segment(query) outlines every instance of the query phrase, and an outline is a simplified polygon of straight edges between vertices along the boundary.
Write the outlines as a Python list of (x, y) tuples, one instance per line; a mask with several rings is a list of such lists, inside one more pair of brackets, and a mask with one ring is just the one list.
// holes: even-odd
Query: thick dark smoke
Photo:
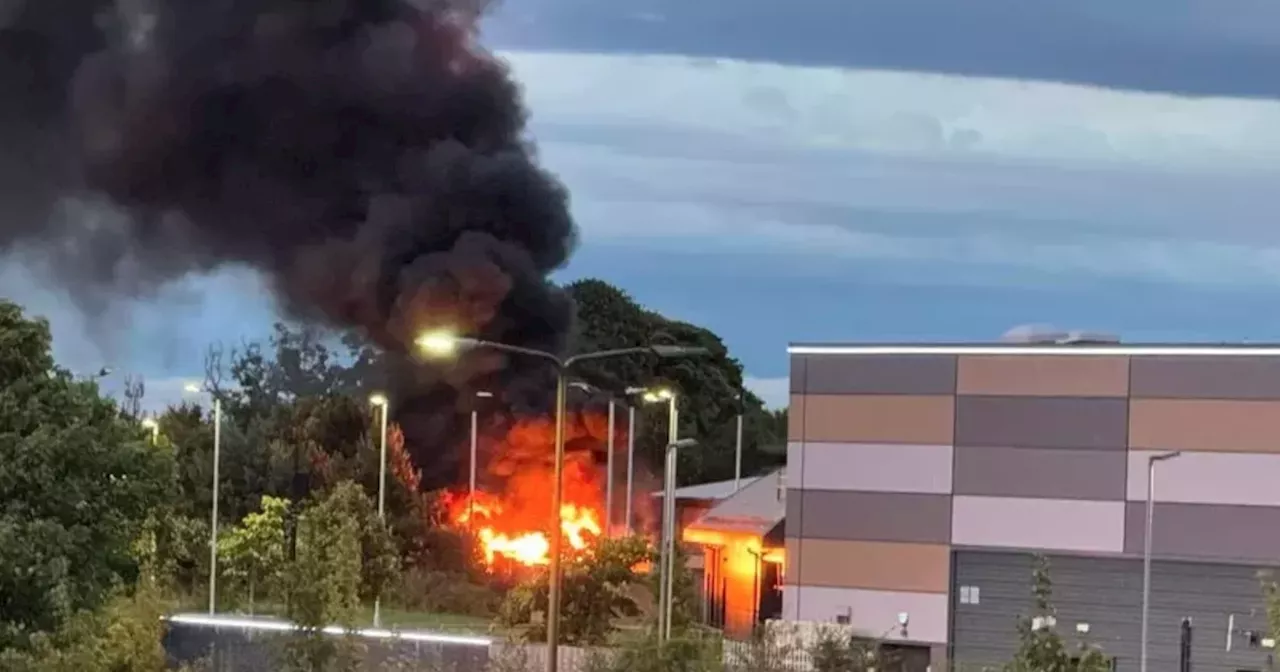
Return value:
[[(24, 203), (24, 216), (0, 218), (0, 245), (22, 244), (49, 254), (73, 291), (144, 290), (193, 272), (231, 265), (254, 268), (268, 280), (282, 309), (291, 317), (359, 333), (392, 355), (398, 406), (412, 447), (420, 453), (452, 452), (453, 431), (457, 391), (524, 378), (534, 363), (469, 357), (458, 368), (423, 365), (411, 356), (415, 335), (442, 326), (488, 339), (554, 350), (562, 349), (570, 318), (569, 301), (545, 278), (566, 261), (576, 239), (564, 188), (538, 165), (524, 133), (526, 116), (517, 86), (501, 63), (474, 43), (475, 3), (441, 0), (416, 8), (403, 0), (156, 0), (147, 12), (113, 10), (107, 3), (72, 18), (60, 1), (32, 0), (14, 25), (34, 27), (6, 35), (8, 48), (25, 48), (38, 68), (9, 67), (5, 82), (6, 140), (27, 136), (32, 151), (4, 168), (41, 188), (5, 194)], [(110, 218), (38, 217), (51, 192), (103, 195), (123, 215)], [(70, 31), (70, 25), (116, 28), (95, 45), (95, 30)], [(38, 12), (56, 14), (61, 21), (40, 25)], [(70, 167), (51, 159), (75, 157)]]

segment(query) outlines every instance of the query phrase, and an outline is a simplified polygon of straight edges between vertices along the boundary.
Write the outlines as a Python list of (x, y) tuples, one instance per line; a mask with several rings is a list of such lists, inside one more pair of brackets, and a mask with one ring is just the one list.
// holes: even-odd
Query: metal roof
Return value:
[[(727, 480), (693, 485), (676, 489), (675, 496), (676, 500), (683, 499), (722, 500), (734, 494), (736, 490), (734, 480)], [(740, 482), (740, 487), (744, 488), (755, 482), (760, 477), (743, 477)], [(659, 498), (663, 495), (662, 491), (654, 491), (651, 496)]]
[(793, 343), (788, 346), (788, 354), (813, 355), (897, 355), (920, 354), (981, 355), (1049, 355), (1072, 356), (1099, 355), (1152, 356), (1280, 356), (1280, 344), (1221, 343), (1213, 344), (1109, 343), (1105, 344), (1085, 343), (1028, 343), (1024, 344), (998, 343), (895, 343)]

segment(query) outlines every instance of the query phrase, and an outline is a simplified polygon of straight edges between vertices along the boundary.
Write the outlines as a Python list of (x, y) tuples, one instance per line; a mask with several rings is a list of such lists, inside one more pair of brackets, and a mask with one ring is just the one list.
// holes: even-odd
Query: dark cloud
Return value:
[[(511, 48), (614, 52), (651, 52), (766, 60), (795, 64), (843, 66), (1060, 81), (1120, 88), (1204, 95), (1275, 97), (1280, 94), (1280, 31), (1280, 4), (1258, 0), (1085, 0), (1052, 3), (1017, 0), (857, 0), (849, 3), (826, 0), (700, 0), (648, 0), (641, 4), (602, 3), (595, 0), (534, 0), (509, 4), (490, 24), (488, 35), (498, 45)], [(636, 20), (637, 11), (666, 18), (660, 22)]]

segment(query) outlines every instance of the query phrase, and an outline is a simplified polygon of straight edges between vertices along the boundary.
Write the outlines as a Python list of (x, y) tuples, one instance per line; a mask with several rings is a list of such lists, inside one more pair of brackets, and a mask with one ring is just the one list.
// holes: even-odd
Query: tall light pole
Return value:
[(744, 411), (745, 394), (743, 390), (739, 389), (737, 400), (738, 407), (736, 421), (734, 489), (735, 494), (741, 486), (743, 451)]
[(634, 405), (628, 405), (627, 461), (626, 471), (625, 514), (625, 528), (629, 536), (633, 531), (633, 521), (632, 512), (634, 493), (634, 466), (635, 448), (636, 410)]
[(606, 490), (606, 506), (605, 517), (606, 521), (604, 528), (605, 536), (611, 538), (613, 529), (614, 491), (615, 470), (614, 463), (616, 420), (616, 401), (611, 397), (608, 403), (606, 473), (607, 471)]
[[(214, 434), (213, 457), (211, 528), (209, 545), (210, 545), (209, 605), (208, 610), (210, 614), (216, 613), (217, 557), (218, 520), (219, 516), (220, 451), (222, 416), (221, 398), (215, 393), (210, 391), (214, 408)], [(197, 394), (201, 392), (200, 388), (193, 384), (185, 385), (185, 391)]]
[[(380, 446), (378, 496), (377, 504), (379, 520), (385, 525), (385, 502), (387, 459), (389, 400), (386, 395), (379, 393), (370, 396), (370, 403), (380, 410)], [(373, 618), (374, 628), (381, 627), (380, 608), (380, 594), (375, 597)]]
[(669, 442), (666, 449), (666, 467), (664, 475), (664, 519), (662, 545), (662, 558), (660, 596), (664, 596), (660, 604), (659, 619), (659, 643), (670, 641), (673, 619), (675, 560), (675, 546), (677, 541), (678, 527), (676, 516), (675, 497), (679, 449), (697, 446), (697, 439), (687, 438)]
[(1181, 450), (1148, 456), (1148, 478), (1146, 494), (1146, 512), (1143, 563), (1143, 573), (1140, 660), (1140, 672), (1147, 672), (1148, 664), (1149, 609), (1150, 595), (1153, 529), (1154, 511), (1154, 487), (1156, 467), (1158, 463), (1174, 459), (1182, 455)]
[(643, 398), (646, 402), (653, 403), (664, 401), (668, 403), (668, 436), (664, 470), (664, 487), (662, 507), (662, 524), (660, 536), (659, 565), (659, 587), (658, 624), (659, 640), (664, 641), (669, 635), (670, 628), (669, 617), (669, 579), (672, 574), (672, 558), (674, 554), (675, 518), (674, 492), (678, 454), (674, 447), (678, 441), (678, 412), (677, 395), (669, 389), (661, 389), (645, 393)]
[[(478, 409), (473, 402), (471, 414), (469, 468), (468, 511), (468, 528), (474, 528), (474, 507), (477, 488), (478, 438)], [(487, 391), (478, 391), (474, 394), (477, 399), (494, 397), (492, 393)]]
[(550, 542), (549, 599), (547, 619), (547, 672), (558, 672), (559, 623), (563, 533), (561, 512), (562, 502), (566, 402), (569, 370), (580, 362), (640, 354), (651, 354), (666, 358), (696, 356), (708, 353), (705, 348), (682, 346), (660, 345), (614, 349), (562, 357), (545, 351), (442, 333), (429, 333), (417, 339), (416, 344), (427, 355), (437, 357), (452, 357), (460, 350), (491, 349), (542, 359), (554, 365), (557, 373), (555, 412), (554, 467), (553, 471), (552, 504), (553, 523)]

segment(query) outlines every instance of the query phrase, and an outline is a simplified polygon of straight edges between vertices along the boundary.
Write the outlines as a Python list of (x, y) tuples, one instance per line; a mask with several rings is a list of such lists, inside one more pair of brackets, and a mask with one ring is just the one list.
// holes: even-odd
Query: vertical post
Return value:
[(469, 459), (468, 502), (468, 526), (469, 530), (474, 530), (474, 507), (477, 485), (478, 428), (478, 409), (473, 407), (471, 415)]
[(561, 513), (562, 503), (562, 486), (564, 455), (564, 443), (567, 385), (567, 374), (562, 363), (558, 368), (555, 419), (552, 514), (554, 522), (551, 532), (549, 579), (549, 599), (547, 621), (547, 672), (558, 672), (558, 655), (562, 552), (562, 541), (563, 537)]
[(222, 423), (221, 400), (215, 394), (214, 399), (214, 436), (213, 459), (212, 500), (210, 546), (209, 602), (208, 609), (210, 614), (216, 613), (217, 554), (218, 523), (219, 513), (219, 490), (220, 476), (219, 472), (221, 428)]
[(636, 408), (631, 404), (628, 409), (627, 465), (625, 503), (625, 523), (628, 536), (633, 532), (633, 518), (632, 513), (634, 481), (634, 467), (636, 423)]
[[(388, 424), (389, 402), (384, 396), (383, 403), (379, 405), (381, 410), (380, 427), (381, 431), (380, 442), (380, 458), (378, 496), (378, 513), (379, 521), (385, 525), (385, 506), (387, 463)], [(375, 628), (381, 627), (380, 594), (375, 597), (373, 620), (373, 624)]]
[(608, 407), (608, 424), (606, 468), (607, 475), (606, 486), (606, 499), (604, 533), (606, 538), (611, 538), (612, 534), (614, 518), (613, 514), (614, 500), (614, 456), (616, 423), (616, 402), (611, 398)]
[(1191, 672), (1192, 636), (1192, 621), (1190, 617), (1183, 617), (1180, 629), (1180, 651), (1179, 672)]
[(1154, 482), (1156, 459), (1148, 459), (1148, 481), (1147, 485), (1144, 539), (1141, 626), (1140, 672), (1147, 672), (1148, 666), (1149, 607), (1151, 572), (1152, 540), (1152, 526), (1154, 515)]
[(660, 641), (669, 641), (672, 625), (675, 542), (679, 527), (676, 518), (675, 494), (677, 482), (678, 452), (676, 445), (678, 441), (678, 416), (677, 396), (673, 394), (669, 400), (668, 439), (666, 474), (666, 485), (663, 498), (664, 510), (664, 532), (662, 560), (663, 565), (660, 580), (662, 581), (660, 626), (661, 632)]
[(739, 490), (741, 486), (743, 451), (744, 411), (744, 395), (740, 389), (738, 396), (738, 411), (736, 419), (735, 464), (734, 481), (734, 490), (735, 494)]

